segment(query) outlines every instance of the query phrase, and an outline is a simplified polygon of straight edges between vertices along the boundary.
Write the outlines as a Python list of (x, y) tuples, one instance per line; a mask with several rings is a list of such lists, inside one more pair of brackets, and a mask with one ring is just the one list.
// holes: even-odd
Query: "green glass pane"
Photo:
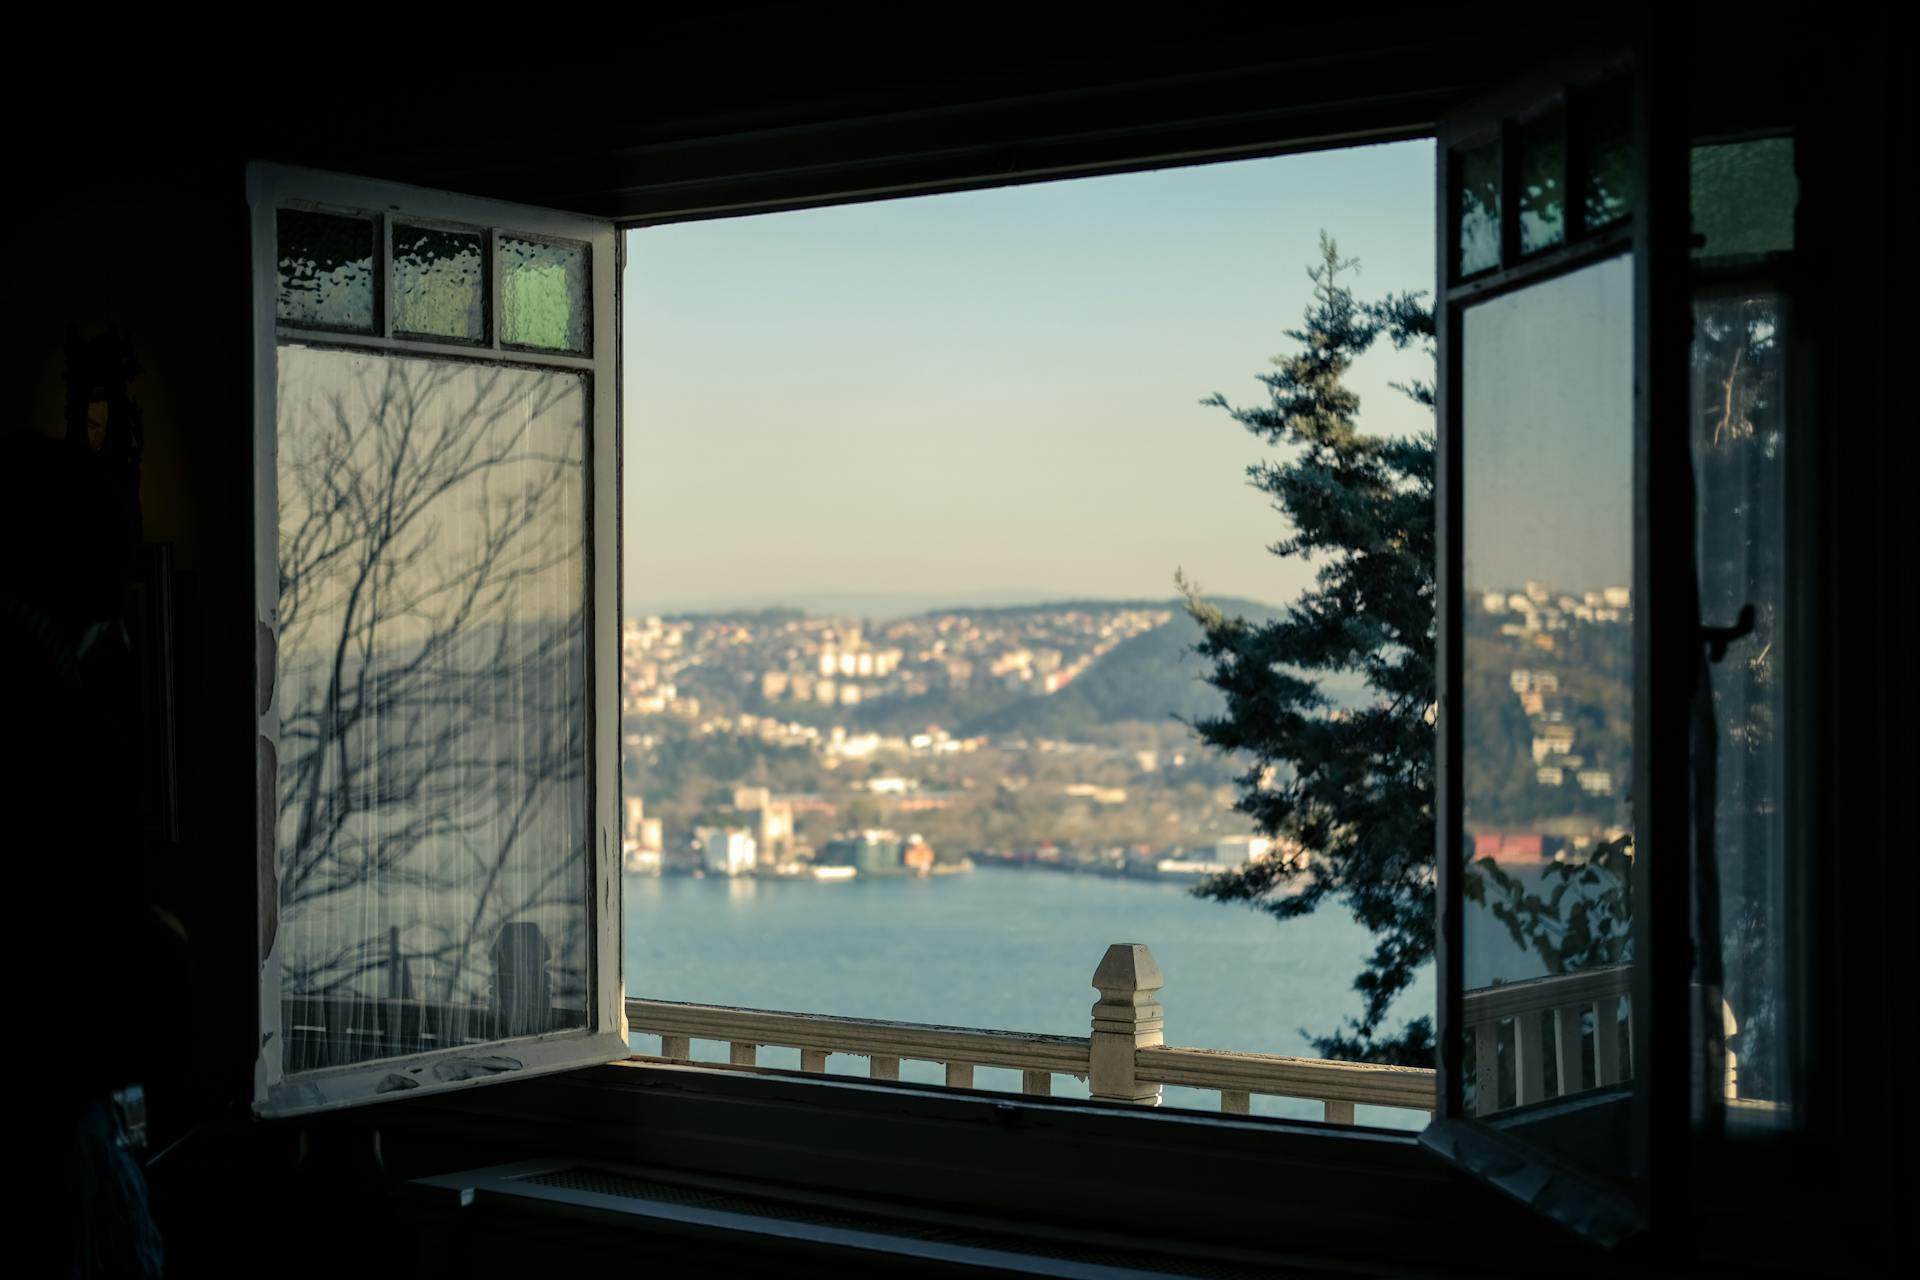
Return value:
[(396, 223), (393, 228), (392, 259), (392, 292), (396, 332), (476, 342), (485, 341), (485, 242), (483, 233), (442, 230)]
[(553, 244), (502, 237), (499, 264), (501, 276), (500, 337), (504, 344), (562, 351), (586, 351), (588, 292), (586, 247)]
[(1728, 144), (1696, 146), (1691, 152), (1691, 193), (1692, 227), (1697, 237), (1694, 256), (1713, 258), (1761, 254), (1792, 249), (1798, 189), (1791, 138), (1768, 138)]
[(1467, 275), (1499, 266), (1501, 261), (1501, 208), (1500, 151), (1497, 142), (1457, 153), (1455, 159), (1457, 203), (1457, 268), (1460, 275)]
[(277, 212), (278, 266), (277, 318), (297, 326), (359, 332), (375, 331), (374, 230), (372, 219), (282, 208)]
[(1584, 158), (1584, 222), (1589, 231), (1605, 227), (1631, 216), (1633, 199), (1632, 131), (1632, 106), (1630, 92), (1626, 86), (1613, 86), (1596, 92), (1584, 102), (1575, 119), (1581, 136), (1581, 153)]
[(1518, 213), (1520, 250), (1525, 255), (1566, 242), (1564, 112), (1557, 108), (1519, 125), (1517, 138), (1519, 150)]

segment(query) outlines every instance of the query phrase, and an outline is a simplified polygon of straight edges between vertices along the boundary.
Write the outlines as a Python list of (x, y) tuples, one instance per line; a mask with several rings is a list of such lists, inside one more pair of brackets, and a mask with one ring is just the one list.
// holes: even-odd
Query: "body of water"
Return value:
[[(1093, 971), (1110, 943), (1146, 943), (1164, 972), (1165, 1041), (1176, 1045), (1313, 1056), (1306, 1033), (1331, 1032), (1360, 1007), (1351, 983), (1371, 949), (1371, 936), (1337, 906), (1284, 924), (1257, 910), (1193, 898), (1181, 884), (986, 867), (970, 875), (859, 879), (843, 882), (626, 877), (624, 977), (629, 994), (662, 999), (1008, 1030), (1085, 1036), (1089, 1030)], [(1320, 1119), (1318, 1103), (1255, 1098), (1254, 1113)], [(1436, 988), (1429, 969), (1400, 1003), (1405, 1016), (1433, 1010)], [(1419, 1128), (1425, 1117), (1390, 1109), (1361, 1107), (1358, 1122)], [(1167, 1105), (1217, 1110), (1217, 1093), (1168, 1087)], [(1018, 1090), (1018, 1072), (983, 1069), (975, 1074), (978, 1087)], [(902, 1063), (902, 1078), (939, 1083), (938, 1064)], [(763, 1064), (798, 1067), (797, 1050), (762, 1049)], [(864, 1060), (834, 1055), (828, 1071), (864, 1075)], [(725, 1061), (725, 1045), (695, 1042), (695, 1057)], [(1055, 1076), (1055, 1094), (1086, 1096), (1085, 1084)], [(635, 1035), (636, 1052), (659, 1052), (658, 1037)]]

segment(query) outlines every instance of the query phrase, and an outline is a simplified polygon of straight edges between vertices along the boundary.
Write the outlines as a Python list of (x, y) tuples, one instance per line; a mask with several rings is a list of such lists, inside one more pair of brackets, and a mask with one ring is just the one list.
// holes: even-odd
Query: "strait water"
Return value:
[[(1360, 1007), (1350, 984), (1371, 948), (1370, 936), (1336, 905), (1285, 924), (1250, 908), (1194, 899), (1182, 884), (984, 867), (971, 875), (838, 882), (627, 877), (625, 881), (625, 974), (628, 993), (653, 998), (1043, 1033), (1088, 1035), (1094, 968), (1111, 942), (1150, 945), (1167, 982), (1161, 994), (1168, 1044), (1312, 1056), (1306, 1032), (1331, 1032)], [(1425, 1116), (1393, 1109), (1360, 1107), (1355, 1120), (1399, 1128), (1421, 1128)], [(1254, 1098), (1255, 1114), (1319, 1119), (1318, 1103)], [(1436, 990), (1430, 968), (1400, 1003), (1407, 1016), (1433, 1010)], [(1169, 1087), (1166, 1105), (1217, 1110), (1217, 1093)], [(1018, 1091), (1018, 1072), (980, 1069), (976, 1087)], [(939, 1064), (904, 1062), (903, 1079), (940, 1082)], [(798, 1068), (797, 1050), (762, 1049), (762, 1064)], [(863, 1076), (865, 1061), (834, 1054), (827, 1070)], [(1085, 1084), (1057, 1075), (1052, 1086), (1059, 1096), (1086, 1096)], [(694, 1057), (725, 1061), (725, 1045), (695, 1041)], [(658, 1037), (634, 1035), (636, 1052), (658, 1053)]]

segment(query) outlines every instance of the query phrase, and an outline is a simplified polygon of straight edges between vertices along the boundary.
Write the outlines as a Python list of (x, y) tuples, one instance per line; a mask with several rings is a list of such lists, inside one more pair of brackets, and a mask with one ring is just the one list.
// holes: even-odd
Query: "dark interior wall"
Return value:
[[(78, 936), (73, 945), (116, 952), (115, 1043), (167, 1045), (148, 1062), (178, 1064), (180, 1047), (198, 1060), (179, 1076), (194, 1102), (169, 1093), (164, 1128), (245, 1083), (247, 1047), (247, 934), (234, 926), (252, 913), (235, 875), (235, 852), (247, 848), (253, 816), (246, 675), (252, 666), (251, 640), (242, 621), (251, 609), (251, 415), (247, 374), (245, 225), (239, 169), (187, 153), (160, 167), (152, 155), (127, 155), (123, 168), (48, 147), (20, 165), (36, 198), (9, 211), (10, 260), (0, 390), (0, 431), (63, 435), (69, 342), (118, 332), (141, 367), (128, 390), (144, 416), (145, 438), (139, 488), (142, 537), (172, 546), (179, 578), (177, 657), (180, 840), (171, 842), (143, 835), (137, 743), (102, 743), (98, 755), (73, 766), (99, 774), (98, 798), (120, 836), (104, 849), (55, 844), (45, 857), (85, 864), (74, 876), (145, 897), (180, 917), (192, 945), (146, 957), (132, 939)], [(55, 512), (38, 545), (8, 547), (8, 556), (46, 558), (91, 512)], [(136, 984), (146, 962), (168, 964), (172, 984)]]

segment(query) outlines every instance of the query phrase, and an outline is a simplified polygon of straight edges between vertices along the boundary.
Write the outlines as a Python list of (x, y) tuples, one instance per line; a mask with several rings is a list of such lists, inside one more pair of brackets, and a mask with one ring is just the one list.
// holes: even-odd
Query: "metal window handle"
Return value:
[(1701, 638), (1708, 646), (1710, 660), (1716, 664), (1724, 660), (1729, 644), (1753, 632), (1755, 624), (1755, 611), (1752, 603), (1743, 605), (1735, 623), (1729, 627), (1699, 627)]

